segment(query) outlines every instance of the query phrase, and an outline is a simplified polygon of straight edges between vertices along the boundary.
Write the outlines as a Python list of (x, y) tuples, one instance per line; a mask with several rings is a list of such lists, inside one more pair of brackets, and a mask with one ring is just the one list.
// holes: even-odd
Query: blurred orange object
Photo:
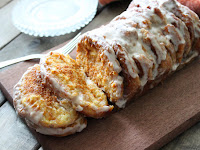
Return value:
[(103, 5), (105, 5), (111, 2), (116, 1), (118, 0), (99, 0), (99, 3)]
[(200, 0), (178, 0), (180, 3), (188, 7), (196, 13), (197, 13), (198, 16), (200, 16)]

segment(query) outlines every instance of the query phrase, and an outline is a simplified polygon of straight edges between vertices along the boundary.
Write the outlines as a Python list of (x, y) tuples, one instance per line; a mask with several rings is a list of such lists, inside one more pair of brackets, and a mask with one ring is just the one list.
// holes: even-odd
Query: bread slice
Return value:
[(14, 106), (18, 114), (25, 119), (28, 125), (35, 129), (39, 132), (43, 134), (59, 136), (64, 136), (78, 132), (82, 131), (86, 126), (87, 122), (85, 118), (79, 113), (74, 110), (70, 101), (66, 98), (61, 97), (54, 92), (50, 87), (47, 87), (41, 75), (40, 69), (40, 65), (35, 65), (29, 68), (24, 74), (20, 80), (14, 88)]
[(105, 39), (107, 37), (98, 36), (98, 33), (94, 32), (99, 30), (98, 29), (96, 29), (83, 35), (80, 40), (77, 47), (77, 53), (76, 60), (78, 64), (82, 67), (91, 80), (97, 84), (106, 94), (110, 102), (115, 103), (118, 101), (120, 101), (123, 95), (123, 78), (118, 74), (122, 71), (122, 67), (120, 65), (113, 48)]
[(113, 106), (108, 104), (107, 98), (103, 91), (92, 81), (87, 77), (83, 69), (68, 55), (64, 55), (57, 52), (51, 52), (48, 54), (43, 58), (40, 61), (42, 73), (46, 78), (52, 87), (62, 95), (63, 95), (69, 99), (70, 99), (75, 110), (80, 112), (87, 116), (88, 117), (99, 118), (103, 117), (108, 113), (112, 111), (113, 107)]

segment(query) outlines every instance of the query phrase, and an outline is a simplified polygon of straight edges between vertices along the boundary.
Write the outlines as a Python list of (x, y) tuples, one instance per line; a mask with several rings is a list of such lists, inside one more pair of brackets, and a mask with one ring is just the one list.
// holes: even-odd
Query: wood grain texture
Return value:
[(37, 37), (33, 37), (25, 34), (21, 34), (14, 40), (7, 45), (0, 51), (1, 61), (3, 61), (11, 59), (16, 58), (30, 54), (41, 53), (66, 41), (72, 38), (76, 35), (78, 31), (77, 32), (66, 35), (65, 36), (44, 38)]
[[(39, 145), (35, 138), (33, 137), (31, 133), (28, 129), (26, 125), (19, 119), (15, 111), (13, 110), (11, 105), (7, 102), (1, 106), (0, 113), (0, 132), (1, 130), (0, 137), (0, 149), (3, 150), (26, 150), (35, 149), (39, 147)], [(9, 117), (8, 115), (9, 113)]]
[(11, 15), (12, 9), (16, 3), (17, 0), (13, 0), (13, 1), (9, 3), (4, 7), (0, 9), (0, 19), (1, 17), (0, 22), (1, 26), (0, 31), (0, 35), (4, 35), (5, 36), (0, 36), (0, 49), (10, 42), (11, 40), (20, 34), (20, 31), (15, 28), (12, 23), (11, 19)]
[(197, 123), (197, 124), (182, 134), (174, 140), (162, 148), (161, 150), (199, 150), (200, 148), (200, 123)]

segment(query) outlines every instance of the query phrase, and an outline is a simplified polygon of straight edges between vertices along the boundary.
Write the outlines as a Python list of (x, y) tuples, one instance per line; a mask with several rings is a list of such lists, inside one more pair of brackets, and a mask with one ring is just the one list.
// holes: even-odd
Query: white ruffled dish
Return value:
[(25, 33), (30, 35), (43, 37), (64, 35), (64, 34), (76, 31), (76, 30), (81, 28), (88, 24), (94, 17), (96, 13), (98, 2), (98, 0), (20, 0), (16, 5), (13, 10), (12, 15), (12, 21), (16, 28)]

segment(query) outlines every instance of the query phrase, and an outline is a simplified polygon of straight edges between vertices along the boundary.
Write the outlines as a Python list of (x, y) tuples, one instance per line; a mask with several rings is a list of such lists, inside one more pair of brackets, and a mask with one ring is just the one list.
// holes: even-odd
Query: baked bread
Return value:
[(84, 71), (81, 67), (77, 65), (76, 61), (73, 59), (68, 55), (64, 55), (57, 52), (51, 52), (42, 58), (40, 62), (41, 66), (41, 71), (50, 85), (54, 88), (54, 90), (58, 92), (65, 97), (66, 97), (71, 101), (73, 106), (75, 110), (80, 112), (87, 116), (88, 117), (99, 118), (103, 117), (107, 114), (112, 111), (113, 107), (113, 106), (108, 104), (107, 98), (106, 96), (98, 86), (86, 76)]
[(83, 34), (77, 46), (77, 55), (74, 61), (70, 56), (61, 54), (57, 52), (51, 52), (41, 59), (40, 64), (29, 69), (15, 87), (14, 98), (14, 106), (20, 116), (25, 117), (27, 123), (41, 133), (60, 136), (70, 134), (81, 131), (86, 125), (86, 120), (80, 113), (88, 117), (100, 118), (105, 116), (112, 111), (114, 105), (118, 108), (123, 108), (129, 102), (155, 86), (175, 71), (181, 68), (199, 55), (200, 49), (200, 22), (198, 16), (186, 7), (174, 0), (133, 0), (126, 11), (116, 17), (108, 24)]
[(41, 75), (40, 68), (39, 64), (29, 68), (24, 74), (21, 79), (16, 85), (14, 89), (14, 106), (19, 115), (24, 118), (28, 125), (35, 129), (38, 132), (49, 135), (60, 136), (64, 136), (78, 132), (82, 131), (86, 127), (87, 123), (86, 119), (79, 113), (74, 110), (70, 101), (66, 98), (60, 97), (49, 87), (47, 87)]
[(174, 0), (160, 0), (162, 1), (158, 1), (160, 6), (168, 11), (172, 12), (174, 15), (184, 22), (187, 27), (190, 34), (190, 38), (192, 45), (192, 46), (191, 50), (198, 51), (200, 51), (200, 24), (198, 15), (187, 7)]
[(108, 98), (111, 102), (114, 102), (121, 98), (123, 94), (123, 79), (122, 77), (118, 75), (121, 71), (122, 69), (117, 58), (113, 49), (107, 42), (104, 38), (104, 37), (95, 32), (97, 30), (93, 30), (90, 35), (90, 37), (85, 35), (89, 35), (86, 33), (78, 44), (76, 62), (82, 67), (83, 67), (86, 74), (92, 80), (105, 92)]
[[(126, 103), (156, 85), (170, 74), (197, 56), (200, 44), (199, 40), (200, 36), (200, 23), (197, 15), (186, 7), (174, 0), (133, 0), (126, 11), (116, 17), (108, 24), (84, 34), (78, 44), (77, 51), (77, 55), (76, 59), (78, 64), (83, 67), (88, 77), (101, 87), (107, 95), (111, 102), (115, 103), (119, 108), (124, 107)], [(111, 86), (113, 82), (117, 83), (116, 86)], [(119, 91), (115, 93), (111, 91)], [(104, 88), (108, 86), (110, 88)], [(121, 80), (123, 78), (123, 83)]]

